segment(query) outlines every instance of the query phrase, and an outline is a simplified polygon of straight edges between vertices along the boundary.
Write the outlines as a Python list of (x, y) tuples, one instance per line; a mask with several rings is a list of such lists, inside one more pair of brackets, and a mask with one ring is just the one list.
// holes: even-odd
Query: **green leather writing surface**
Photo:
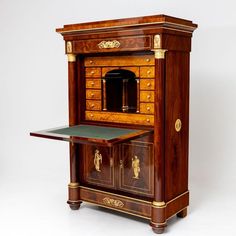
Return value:
[(119, 137), (123, 135), (127, 135), (135, 133), (139, 131), (140, 130), (128, 129), (116, 128), (100, 126), (86, 125), (77, 125), (79, 126), (75, 126), (64, 128), (58, 129), (49, 131), (49, 133), (54, 133), (64, 135), (74, 136), (78, 137), (91, 138), (108, 140), (113, 139)]

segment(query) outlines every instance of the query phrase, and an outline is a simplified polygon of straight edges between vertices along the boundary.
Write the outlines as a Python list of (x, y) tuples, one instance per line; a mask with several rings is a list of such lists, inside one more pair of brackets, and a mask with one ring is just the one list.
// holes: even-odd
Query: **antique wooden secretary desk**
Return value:
[(68, 141), (70, 145), (70, 171), (69, 198), (68, 203), (73, 210), (78, 209), (83, 201), (148, 219), (155, 233), (162, 233), (170, 217), (176, 215), (180, 217), (186, 216), (189, 202), (188, 180), (189, 92), (189, 65), (192, 33), (197, 26), (190, 21), (163, 15), (144, 17), (67, 25), (57, 30), (63, 37), (65, 41), (65, 48), (68, 59), (69, 101), (69, 126), (31, 133), (34, 136)]

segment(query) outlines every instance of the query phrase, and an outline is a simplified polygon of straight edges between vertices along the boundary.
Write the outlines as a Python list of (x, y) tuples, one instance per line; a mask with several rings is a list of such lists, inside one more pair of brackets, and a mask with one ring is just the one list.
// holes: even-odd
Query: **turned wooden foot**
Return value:
[(75, 202), (77, 203), (69, 202), (70, 201), (66, 202), (70, 205), (68, 206), (73, 210), (78, 210), (79, 209), (82, 202)]
[(177, 213), (177, 217), (182, 218), (186, 217), (187, 215), (187, 208), (186, 208), (181, 211), (182, 212)]
[(166, 225), (167, 227), (166, 223), (164, 223), (160, 224), (151, 222), (150, 225), (151, 226), (154, 233), (158, 234), (162, 234), (164, 232)]
[(164, 232), (165, 228), (166, 227), (156, 227), (158, 228), (152, 227), (153, 232), (157, 234), (162, 234)]

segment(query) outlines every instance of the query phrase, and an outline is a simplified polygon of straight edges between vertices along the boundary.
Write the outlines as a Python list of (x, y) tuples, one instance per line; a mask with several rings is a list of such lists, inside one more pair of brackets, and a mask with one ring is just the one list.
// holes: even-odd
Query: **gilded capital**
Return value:
[(68, 62), (75, 62), (76, 60), (76, 55), (74, 54), (67, 54), (68, 58)]
[(155, 58), (158, 59), (164, 59), (165, 57), (165, 52), (168, 50), (164, 49), (155, 49), (151, 51), (154, 51)]

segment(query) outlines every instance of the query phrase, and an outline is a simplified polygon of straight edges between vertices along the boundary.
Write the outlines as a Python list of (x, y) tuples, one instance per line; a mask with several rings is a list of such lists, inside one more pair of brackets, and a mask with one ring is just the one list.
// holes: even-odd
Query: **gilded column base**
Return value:
[(79, 194), (79, 184), (77, 183), (70, 183), (68, 186), (69, 198), (67, 202), (72, 210), (77, 210), (79, 209), (82, 202), (80, 199)]
[(166, 208), (167, 206), (165, 202), (158, 202), (154, 201), (152, 204), (152, 215), (150, 225), (155, 233), (159, 234), (163, 233), (166, 226), (167, 226), (166, 217)]

